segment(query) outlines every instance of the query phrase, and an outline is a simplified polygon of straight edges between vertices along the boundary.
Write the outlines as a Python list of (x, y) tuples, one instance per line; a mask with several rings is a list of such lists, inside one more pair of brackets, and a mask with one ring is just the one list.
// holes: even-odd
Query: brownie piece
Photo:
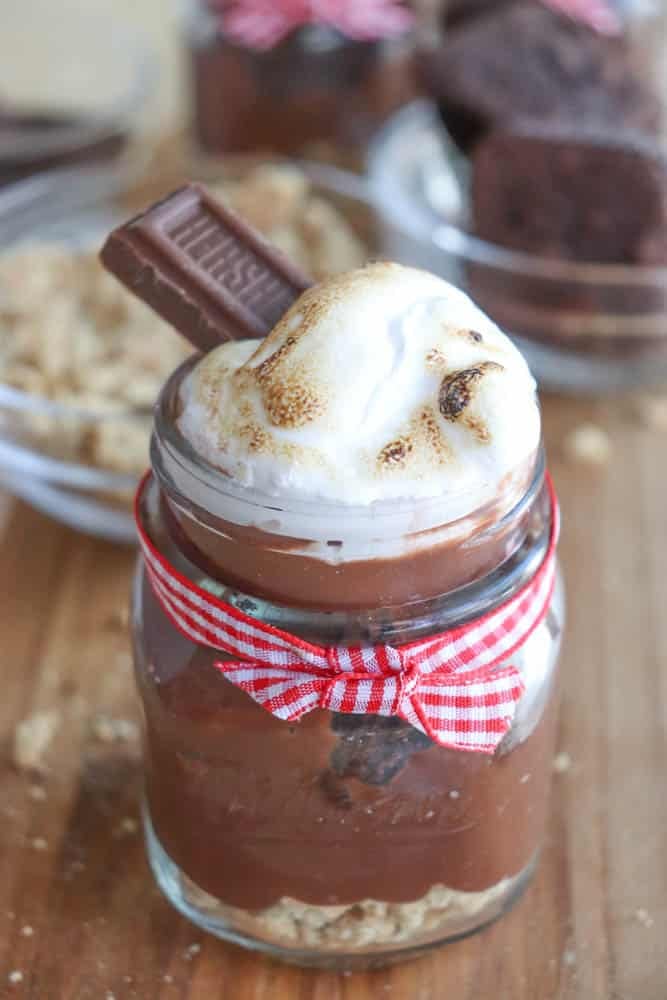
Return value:
[(456, 141), (467, 151), (494, 127), (516, 118), (577, 122), (596, 127), (626, 127), (654, 134), (660, 130), (662, 108), (658, 99), (634, 69), (629, 46), (623, 38), (604, 36), (531, 0), (516, 0), (490, 12), (467, 20), (447, 33), (441, 45), (425, 54), (421, 62), (424, 83), (437, 102), (442, 119)]
[[(338, 736), (338, 742), (331, 755), (331, 774), (343, 779), (353, 777), (364, 783), (372, 785), (386, 785), (400, 772), (414, 753), (426, 750), (434, 745), (430, 738), (399, 718), (368, 715), (360, 715), (335, 713), (332, 720), (332, 729)], [(338, 787), (338, 783), (329, 781), (328, 787)]]
[(478, 236), (505, 247), (542, 256), (592, 262), (655, 265), (667, 264), (667, 161), (656, 142), (639, 135), (620, 132), (590, 132), (567, 125), (544, 125), (525, 122), (493, 132), (478, 146), (473, 157), (472, 206), (474, 232)]

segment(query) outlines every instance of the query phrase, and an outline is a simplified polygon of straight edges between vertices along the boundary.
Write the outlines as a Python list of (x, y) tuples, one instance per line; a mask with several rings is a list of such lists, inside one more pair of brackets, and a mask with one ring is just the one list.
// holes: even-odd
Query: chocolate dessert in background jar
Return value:
[(544, 460), (535, 385), (524, 360), (505, 335), (459, 290), (431, 274), (389, 263), (372, 264), (314, 286), (199, 187), (185, 188), (113, 234), (102, 253), (105, 265), (199, 346), (225, 341), (177, 370), (164, 388), (156, 412), (151, 469), (138, 492), (136, 513), (143, 554), (134, 586), (133, 619), (136, 672), (145, 715), (146, 834), (152, 870), (169, 900), (195, 923), (220, 937), (298, 964), (350, 969), (396, 961), (481, 928), (507, 911), (525, 887), (537, 863), (547, 816), (558, 700), (557, 664), (564, 599), (555, 561), (559, 511)]
[(374, 0), (369, 5), (346, 0), (320, 5), (305, 1), (278, 0), (189, 0), (185, 37), (190, 65), (193, 108), (192, 128), (196, 145), (205, 158), (229, 154), (271, 153), (319, 156), (360, 164), (367, 139), (392, 111), (414, 95), (411, 31), (412, 14), (402, 0)]
[(663, 386), (667, 381), (667, 169), (665, 130), (667, 7), (647, 0), (453, 0), (437, 10), (434, 31), (420, 36), (417, 66), (434, 105), (416, 103), (398, 113), (373, 142), (368, 158), (371, 190), (385, 228), (384, 251), (406, 263), (418, 263), (460, 283), (515, 341), (544, 388), (590, 394)]

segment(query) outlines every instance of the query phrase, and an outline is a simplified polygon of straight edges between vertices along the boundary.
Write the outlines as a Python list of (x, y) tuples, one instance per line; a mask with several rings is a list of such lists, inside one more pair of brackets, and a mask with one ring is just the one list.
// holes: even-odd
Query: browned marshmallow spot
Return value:
[(418, 478), (430, 474), (434, 468), (442, 467), (450, 463), (452, 456), (449, 444), (443, 435), (437, 413), (433, 408), (426, 406), (416, 411), (406, 427), (393, 439), (382, 448), (376, 457), (376, 470), (381, 475), (390, 475), (401, 472), (408, 471)]
[(398, 438), (385, 446), (378, 454), (377, 463), (380, 469), (404, 469), (408, 458), (413, 449), (413, 444), (409, 439), (403, 438)]
[(436, 412), (430, 407), (424, 407), (419, 414), (417, 420), (418, 435), (420, 442), (427, 447), (431, 454), (431, 459), (434, 465), (444, 465), (450, 460), (451, 456), (450, 446), (442, 434)]
[(297, 374), (290, 378), (268, 380), (260, 387), (265, 408), (271, 422), (276, 426), (285, 429), (294, 429), (312, 422), (323, 414), (325, 407), (324, 400), (319, 396), (314, 386), (310, 385), (304, 373), (300, 379)]
[(271, 453), (275, 450), (273, 442), (267, 431), (256, 423), (252, 422), (248, 422), (239, 428), (239, 435), (247, 444), (248, 449), (255, 453)]
[(438, 404), (440, 412), (446, 421), (457, 422), (472, 401), (477, 387), (484, 375), (490, 372), (504, 370), (502, 366), (494, 362), (483, 362), (475, 366), (451, 373), (443, 378), (440, 388)]
[(260, 383), (270, 378), (275, 371), (290, 353), (297, 342), (297, 338), (291, 334), (280, 347), (279, 347), (253, 370), (255, 376)]
[(427, 369), (434, 372), (439, 373), (446, 371), (449, 366), (446, 357), (441, 350), (437, 348), (433, 348), (427, 352), (425, 360)]

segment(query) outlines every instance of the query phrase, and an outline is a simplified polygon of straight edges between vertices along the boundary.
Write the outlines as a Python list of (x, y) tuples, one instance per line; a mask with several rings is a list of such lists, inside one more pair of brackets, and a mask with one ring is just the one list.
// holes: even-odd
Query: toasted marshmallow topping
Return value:
[(541, 426), (533, 379), (522, 356), (503, 333), (462, 292), (434, 275), (390, 263), (378, 263), (334, 278), (305, 292), (265, 340), (225, 343), (201, 360), (182, 386), (179, 428), (201, 456), (247, 487), (282, 497), (312, 498), (352, 505), (367, 505), (377, 501), (439, 497), (454, 500), (452, 516), (462, 516), (495, 497), (508, 477), (537, 451)]

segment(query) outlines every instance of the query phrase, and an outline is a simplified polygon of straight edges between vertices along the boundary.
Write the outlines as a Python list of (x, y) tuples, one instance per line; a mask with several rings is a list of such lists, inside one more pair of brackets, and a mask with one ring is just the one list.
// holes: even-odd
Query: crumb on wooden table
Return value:
[(560, 774), (568, 772), (572, 766), (572, 758), (566, 751), (562, 751), (557, 753), (553, 760), (552, 765), (554, 771)]
[(635, 911), (635, 916), (638, 921), (644, 928), (649, 929), (654, 926), (654, 919), (645, 908), (641, 907)]
[(27, 771), (31, 770), (40, 771), (44, 768), (44, 756), (61, 722), (60, 712), (53, 710), (35, 713), (18, 723), (14, 731), (12, 751), (12, 759), (15, 766), (20, 770)]
[(612, 443), (607, 431), (593, 424), (581, 424), (570, 431), (563, 441), (563, 454), (568, 460), (593, 466), (603, 466), (609, 463), (612, 453)]

